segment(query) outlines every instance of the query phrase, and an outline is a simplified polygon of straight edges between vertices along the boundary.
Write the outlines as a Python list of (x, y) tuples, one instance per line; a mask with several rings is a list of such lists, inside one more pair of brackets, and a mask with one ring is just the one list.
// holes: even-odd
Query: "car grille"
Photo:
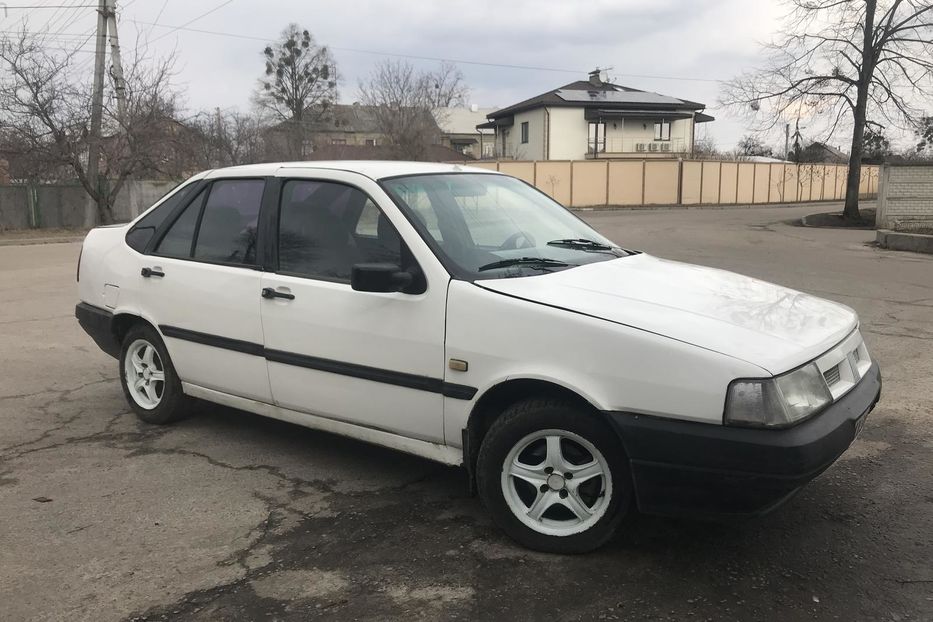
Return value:
[(838, 364), (825, 371), (823, 375), (826, 382), (827, 386), (832, 386), (840, 381), (840, 371), (839, 364)]

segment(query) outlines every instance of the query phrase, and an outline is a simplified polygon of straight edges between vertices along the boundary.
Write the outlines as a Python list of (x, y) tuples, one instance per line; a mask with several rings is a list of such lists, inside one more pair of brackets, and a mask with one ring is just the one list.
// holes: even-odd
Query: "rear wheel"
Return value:
[(583, 553), (599, 547), (612, 537), (629, 508), (632, 489), (627, 461), (620, 442), (608, 425), (594, 414), (567, 402), (552, 400), (530, 400), (513, 405), (496, 420), (483, 441), (477, 463), (477, 473), (479, 492), (497, 524), (511, 537), (529, 548), (556, 553)]
[(163, 342), (155, 330), (145, 325), (137, 325), (129, 330), (123, 340), (120, 358), (121, 382), (127, 401), (139, 418), (148, 423), (159, 424), (166, 424), (184, 417), (188, 412), (192, 400), (183, 394), (181, 385)]

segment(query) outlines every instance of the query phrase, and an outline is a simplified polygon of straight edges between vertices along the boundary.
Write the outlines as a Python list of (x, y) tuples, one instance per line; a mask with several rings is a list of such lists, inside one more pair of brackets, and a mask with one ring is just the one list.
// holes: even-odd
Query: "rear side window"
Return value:
[(255, 265), (256, 260), (257, 226), (265, 182), (261, 180), (230, 180), (215, 182), (211, 188), (198, 229), (194, 254), (194, 258), (204, 261)]
[(189, 199), (199, 182), (195, 181), (177, 189), (159, 205), (143, 217), (131, 228), (126, 237), (126, 241), (129, 246), (138, 252), (144, 252), (157, 229), (174, 210)]
[(201, 205), (206, 191), (202, 191), (182, 212), (164, 235), (155, 250), (156, 254), (169, 257), (188, 258), (190, 256)]

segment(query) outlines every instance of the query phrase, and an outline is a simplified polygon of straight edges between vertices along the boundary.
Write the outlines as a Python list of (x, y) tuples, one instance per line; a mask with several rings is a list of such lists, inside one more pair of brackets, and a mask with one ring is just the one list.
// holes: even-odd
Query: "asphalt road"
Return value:
[(617, 242), (662, 256), (730, 269), (841, 301), (858, 310), (868, 347), (884, 371), (884, 395), (859, 439), (842, 459), (783, 508), (761, 519), (725, 525), (634, 516), (616, 540), (595, 555), (562, 558), (529, 552), (512, 544), (491, 525), (478, 500), (466, 495), (461, 472), (387, 450), (209, 405), (195, 417), (169, 428), (148, 427), (130, 416), (118, 383), (116, 362), (100, 352), (74, 321), (76, 244), (0, 248), (0, 620), (261, 619), (762, 620), (933, 620), (933, 257), (885, 251), (870, 246), (874, 232), (803, 229), (782, 222), (826, 207), (589, 212), (583, 216)]

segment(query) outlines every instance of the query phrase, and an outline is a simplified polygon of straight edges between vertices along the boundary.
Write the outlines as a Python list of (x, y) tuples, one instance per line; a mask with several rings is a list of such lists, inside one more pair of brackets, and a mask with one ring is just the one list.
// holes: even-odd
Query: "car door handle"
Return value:
[(141, 276), (146, 278), (153, 277), (163, 277), (166, 275), (160, 270), (147, 267), (143, 267), (141, 271)]
[(262, 297), (268, 299), (280, 298), (290, 300), (296, 299), (294, 295), (290, 293), (276, 291), (275, 289), (270, 287), (262, 288), (261, 295)]

